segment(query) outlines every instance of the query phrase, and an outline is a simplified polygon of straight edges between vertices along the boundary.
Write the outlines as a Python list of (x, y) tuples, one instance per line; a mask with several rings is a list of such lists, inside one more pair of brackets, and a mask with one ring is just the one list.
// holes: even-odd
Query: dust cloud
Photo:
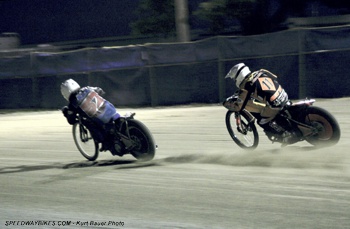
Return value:
[(213, 164), (242, 167), (263, 167), (286, 168), (313, 169), (327, 169), (346, 170), (350, 172), (349, 160), (350, 156), (344, 147), (337, 146), (322, 148), (316, 148), (312, 146), (287, 146), (287, 147), (268, 150), (261, 150), (257, 149), (253, 151), (249, 151), (240, 149), (232, 153), (196, 153), (179, 155), (179, 156), (170, 157), (163, 159), (164, 162), (173, 163), (192, 163)]

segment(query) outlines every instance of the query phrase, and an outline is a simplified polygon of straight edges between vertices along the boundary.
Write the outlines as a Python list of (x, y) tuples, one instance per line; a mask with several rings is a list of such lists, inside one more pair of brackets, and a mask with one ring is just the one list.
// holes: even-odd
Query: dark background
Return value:
[[(21, 45), (38, 44), (96, 38), (127, 36), (131, 35), (131, 30), (130, 23), (137, 19), (135, 10), (139, 4), (140, 0), (0, 0), (0, 33), (7, 32), (17, 32), (21, 37)], [(195, 10), (203, 0), (192, 0), (188, 2), (191, 11)], [(191, 25), (194, 29), (204, 27), (203, 22), (200, 22), (194, 18), (191, 18)]]
[(129, 35), (131, 31), (129, 24), (134, 18), (133, 11), (138, 4), (137, 0), (65, 0), (56, 1), (52, 0), (6, 0), (0, 2), (0, 32), (16, 32), (20, 34), (22, 44), (36, 44), (63, 41), (96, 38), (103, 37), (122, 36)]
[[(136, 10), (142, 0), (0, 0), (0, 33), (7, 32), (16, 32), (21, 36), (21, 45), (40, 44), (79, 40), (112, 37), (119, 37), (127, 39), (132, 35), (131, 23), (138, 19), (137, 11)], [(289, 17), (309, 17), (346, 14), (350, 12), (350, 3), (342, 1), (336, 0), (332, 2), (325, 0), (306, 0), (298, 5), (296, 1), (286, 0), (265, 0), (267, 8), (264, 11), (265, 19), (273, 20), (281, 16), (285, 19)], [(200, 34), (199, 39), (205, 32), (205, 37), (210, 36), (208, 33), (209, 24), (194, 15), (194, 12), (199, 9), (199, 4), (208, 0), (188, 0), (189, 14), (189, 21), (192, 33)], [(230, 33), (221, 35), (238, 35)], [(262, 10), (257, 5), (259, 13)], [(225, 26), (232, 26), (232, 23)], [(285, 22), (280, 21), (286, 26)], [(237, 22), (230, 21), (234, 24)]]

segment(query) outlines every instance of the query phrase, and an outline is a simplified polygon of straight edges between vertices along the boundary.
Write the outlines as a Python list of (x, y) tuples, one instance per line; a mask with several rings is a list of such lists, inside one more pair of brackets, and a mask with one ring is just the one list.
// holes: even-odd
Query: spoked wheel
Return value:
[(305, 123), (313, 127), (314, 129), (312, 133), (305, 137), (307, 142), (313, 145), (322, 147), (327, 146), (335, 145), (339, 141), (341, 133), (339, 125), (335, 118), (327, 111), (321, 108), (317, 107), (309, 107), (306, 112), (305, 119)]
[(72, 131), (73, 131), (73, 135), (74, 141), (78, 149), (83, 156), (87, 159), (91, 161), (93, 161), (97, 159), (99, 152), (98, 148), (98, 144), (92, 137), (90, 132), (87, 128), (87, 127), (82, 124), (78, 123), (74, 123)]
[(144, 161), (152, 160), (154, 157), (156, 148), (153, 137), (151, 133), (147, 127), (141, 122), (137, 120), (129, 120), (128, 122), (129, 126), (129, 130), (130, 138), (132, 142), (132, 147), (130, 151), (130, 152), (135, 158), (139, 160)]
[(258, 146), (259, 140), (259, 136), (255, 125), (254, 122), (249, 114), (249, 113), (244, 110), (243, 111), (238, 113), (232, 111), (228, 111), (226, 114), (226, 126), (229, 133), (231, 137), (238, 146), (244, 149), (254, 149)]

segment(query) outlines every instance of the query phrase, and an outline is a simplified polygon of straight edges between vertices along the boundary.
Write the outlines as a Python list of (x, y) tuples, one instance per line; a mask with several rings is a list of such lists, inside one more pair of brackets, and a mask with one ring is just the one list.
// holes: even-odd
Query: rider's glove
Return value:
[(68, 123), (72, 125), (76, 122), (76, 114), (66, 106), (61, 109), (61, 110), (63, 114), (66, 118)]
[(239, 111), (240, 109), (240, 108), (237, 101), (239, 101), (240, 100), (238, 95), (236, 94), (235, 94), (230, 97), (229, 97), (223, 102), (223, 106), (232, 111)]
[(65, 106), (61, 108), (61, 110), (64, 116), (67, 117), (69, 109), (67, 106)]
[(94, 90), (100, 95), (104, 95), (105, 93), (106, 92), (102, 89), (98, 87), (95, 87)]

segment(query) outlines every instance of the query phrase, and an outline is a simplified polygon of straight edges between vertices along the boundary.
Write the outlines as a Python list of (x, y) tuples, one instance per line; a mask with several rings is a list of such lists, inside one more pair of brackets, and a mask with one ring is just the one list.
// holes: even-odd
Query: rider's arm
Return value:
[(68, 123), (72, 125), (76, 122), (76, 116), (77, 112), (78, 112), (76, 107), (74, 107), (70, 102), (68, 106), (65, 106), (61, 109), (63, 114), (66, 118)]
[(99, 87), (90, 87), (88, 88), (94, 91), (100, 95), (104, 95), (105, 93), (103, 89)]
[(248, 91), (244, 89), (239, 89), (235, 94), (230, 97), (229, 97), (224, 101), (223, 106), (224, 106), (228, 109), (234, 111), (240, 111), (245, 107), (243, 107), (248, 94)]

